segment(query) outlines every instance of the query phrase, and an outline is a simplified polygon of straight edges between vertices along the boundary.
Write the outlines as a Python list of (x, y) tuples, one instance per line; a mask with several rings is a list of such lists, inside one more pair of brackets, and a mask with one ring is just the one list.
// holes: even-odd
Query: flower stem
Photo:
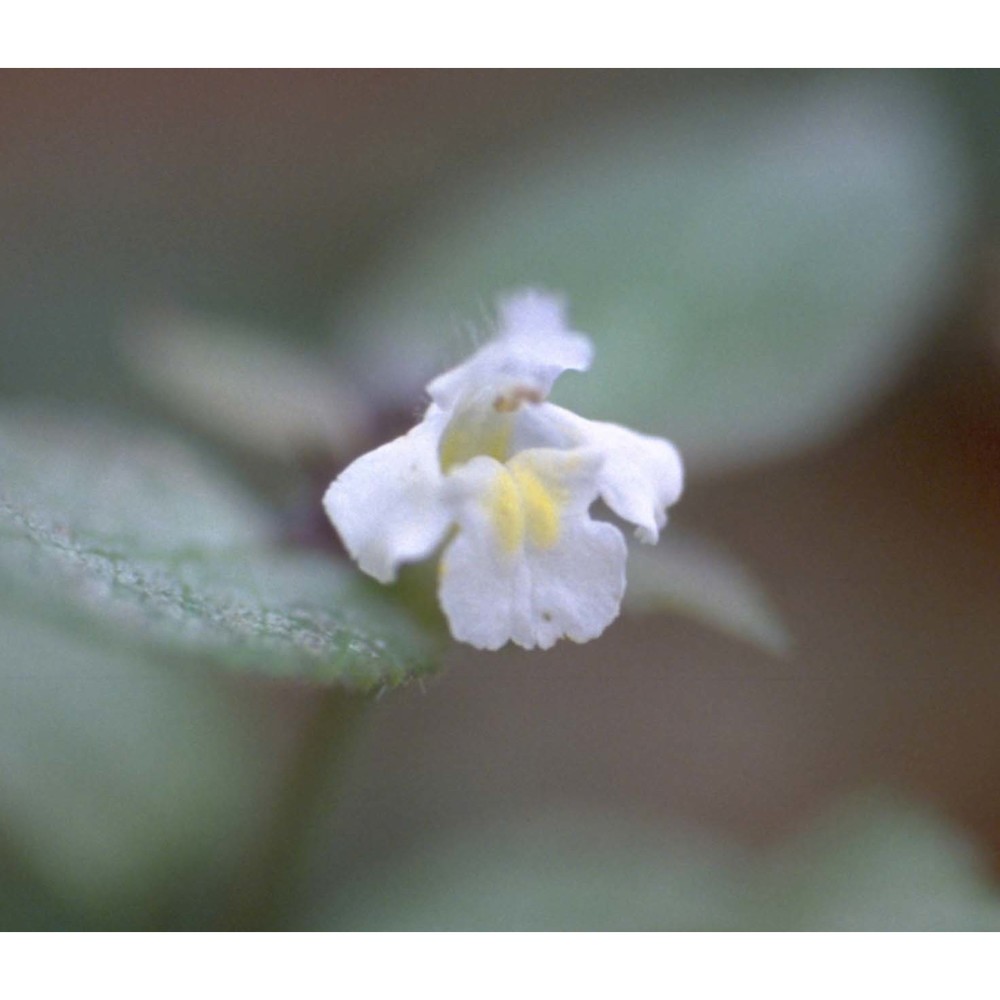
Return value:
[(321, 692), (302, 728), (298, 744), (292, 754), (286, 778), (278, 792), (269, 824), (238, 885), (226, 921), (227, 930), (277, 930), (289, 906), (293, 892), (302, 875), (308, 845), (322, 806), (328, 807), (331, 801), (322, 797), (331, 790), (331, 773), (349, 747), (369, 698), (335, 689), (326, 689)]

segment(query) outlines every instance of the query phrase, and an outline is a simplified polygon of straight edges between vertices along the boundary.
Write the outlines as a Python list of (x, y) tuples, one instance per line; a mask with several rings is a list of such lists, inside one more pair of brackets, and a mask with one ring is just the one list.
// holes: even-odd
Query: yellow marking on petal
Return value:
[(564, 492), (547, 486), (530, 467), (520, 464), (498, 470), (485, 499), (485, 505), (502, 551), (509, 555), (521, 550), (526, 541), (535, 548), (549, 549), (558, 543), (561, 529), (561, 513), (566, 501)]
[(512, 422), (490, 409), (485, 410), (463, 411), (456, 414), (446, 428), (439, 445), (439, 459), (443, 473), (447, 473), (456, 466), (463, 464), (478, 456), (489, 456), (502, 463), (509, 457)]
[(486, 498), (487, 510), (501, 548), (506, 554), (513, 554), (522, 547), (525, 535), (525, 510), (515, 479), (506, 468), (498, 470)]
[(511, 472), (521, 495), (525, 523), (529, 540), (536, 548), (551, 549), (559, 539), (561, 509), (565, 502), (565, 498), (561, 492), (548, 488), (530, 468), (524, 465), (520, 465)]

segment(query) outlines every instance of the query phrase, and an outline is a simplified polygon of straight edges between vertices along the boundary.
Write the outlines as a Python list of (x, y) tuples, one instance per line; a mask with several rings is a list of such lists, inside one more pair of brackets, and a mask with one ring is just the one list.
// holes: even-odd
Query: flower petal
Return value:
[(460, 529), (441, 560), (439, 596), (454, 637), (480, 648), (497, 649), (510, 640), (526, 648), (548, 648), (564, 636), (581, 643), (596, 637), (617, 617), (625, 585), (626, 544), (615, 526), (591, 520), (587, 510), (596, 496), (596, 480), (601, 460), (596, 452), (581, 449), (569, 452), (538, 448), (517, 455), (505, 466), (491, 458), (478, 457), (451, 474), (447, 487)]
[(641, 434), (615, 424), (588, 420), (553, 404), (535, 407), (531, 415), (536, 427), (545, 427), (553, 443), (560, 440), (576, 446), (599, 450), (604, 459), (597, 481), (600, 496), (613, 512), (636, 526), (636, 534), (640, 541), (654, 545), (667, 520), (666, 509), (678, 500), (683, 488), (683, 468), (680, 456), (674, 445), (664, 439)]
[(324, 507), (350, 554), (364, 571), (384, 583), (394, 581), (399, 564), (425, 558), (439, 545), (452, 521), (451, 513), (443, 500), (442, 487), (444, 480), (438, 458), (438, 444), (448, 416), (432, 406), (422, 422), (405, 435), (357, 459), (329, 486), (324, 498)]
[(426, 388), (434, 402), (443, 408), (450, 409), (489, 394), (488, 405), (516, 407), (522, 401), (539, 401), (546, 398), (558, 376), (567, 370), (586, 371), (594, 354), (589, 338), (568, 328), (562, 298), (530, 289), (509, 296), (499, 302), (500, 330), (498, 336), (483, 346), (465, 362), (431, 381)]

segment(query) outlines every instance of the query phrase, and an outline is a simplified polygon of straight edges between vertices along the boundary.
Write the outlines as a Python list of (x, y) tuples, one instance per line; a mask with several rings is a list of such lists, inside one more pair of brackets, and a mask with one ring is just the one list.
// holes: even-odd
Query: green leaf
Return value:
[(1000, 103), (1000, 78), (994, 69), (938, 71), (934, 76), (948, 96), (952, 115), (962, 127), (966, 143), (970, 151), (980, 212), (977, 222), (987, 238), (995, 239), (997, 228), (1000, 224), (1000, 139), (994, 126), (997, 108)]
[(466, 829), (378, 863), (365, 872), (353, 866), (333, 898), (304, 923), (307, 929), (429, 931), (818, 930), (1000, 930), (1000, 890), (965, 837), (926, 809), (885, 796), (845, 802), (800, 837), (755, 854), (724, 843), (708, 832), (637, 824), (578, 812), (544, 813)]
[(738, 898), (739, 880), (733, 878), (736, 854), (703, 838), (662, 837), (655, 831), (592, 816), (561, 812), (482, 827), (395, 859), (370, 872), (368, 879), (353, 876), (330, 904), (305, 925), (311, 929), (350, 931), (560, 931), (737, 930), (743, 914)]
[(0, 933), (34, 931), (79, 930), (87, 928), (77, 907), (68, 906), (65, 899), (47, 889), (36, 874), (28, 870), (24, 857), (18, 851), (12, 851), (5, 835), (0, 832), (0, 929)]
[(264, 770), (259, 738), (246, 717), (240, 722), (222, 686), (213, 677), (163, 665), (87, 640), (4, 605), (0, 607), (0, 633), (4, 636), (0, 681), (0, 832), (8, 884), (18, 890), (0, 911), (0, 922), (15, 930), (37, 925), (118, 927), (158, 925), (179, 907), (217, 895), (246, 848), (246, 834), (258, 826), (254, 811)]
[(884, 793), (858, 796), (842, 803), (818, 825), (779, 851), (766, 866), (761, 886), (785, 886), (784, 892), (761, 891), (760, 919), (780, 930), (789, 927), (809, 931), (967, 931), (1000, 930), (1000, 890), (980, 853), (961, 832), (926, 807)]
[(104, 542), (145, 552), (212, 551), (253, 545), (266, 535), (267, 522), (260, 508), (183, 444), (165, 435), (126, 427), (99, 415), (54, 410), (39, 405), (28, 404), (0, 409), (0, 497), (11, 515), (16, 513), (52, 535), (87, 539), (96, 546)]
[(241, 669), (363, 689), (395, 684), (434, 666), (435, 641), (395, 605), (367, 585), (352, 569), (327, 557), (284, 551), (269, 543), (266, 520), (261, 511), (212, 470), (174, 442), (98, 421), (19, 411), (0, 419), (0, 579), (25, 600), (116, 638)]
[(456, 361), (471, 345), (455, 331), (479, 323), (496, 294), (528, 284), (567, 294), (573, 324), (594, 337), (599, 350), (592, 373), (563, 378), (554, 395), (584, 415), (622, 422), (674, 439), (695, 469), (751, 462), (820, 440), (854, 420), (906, 365), (956, 278), (958, 237), (965, 220), (964, 175), (937, 105), (919, 78), (896, 74), (799, 74), (687, 92), (679, 85), (669, 108), (593, 121), (576, 133), (556, 134), (493, 163), (464, 185), (454, 184), (409, 230), (401, 232), (367, 285), (337, 316), (337, 327), (371, 343), (422, 339), (438, 344), (443, 364)]
[(671, 526), (655, 547), (635, 545), (630, 549), (624, 609), (634, 614), (670, 612), (688, 616), (759, 646), (770, 653), (785, 655), (791, 647), (791, 638), (763, 588), (738, 561), (720, 548), (692, 535), (683, 533)]

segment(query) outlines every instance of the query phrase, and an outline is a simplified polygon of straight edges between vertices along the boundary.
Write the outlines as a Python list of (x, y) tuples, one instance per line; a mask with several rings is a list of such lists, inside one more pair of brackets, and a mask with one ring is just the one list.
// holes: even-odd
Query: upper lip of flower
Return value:
[(511, 640), (523, 646), (547, 648), (563, 635), (580, 642), (598, 636), (617, 615), (624, 590), (625, 542), (616, 526), (590, 518), (589, 508), (598, 495), (620, 518), (633, 523), (640, 541), (654, 543), (666, 521), (666, 510), (680, 495), (683, 478), (680, 457), (671, 443), (611, 424), (589, 421), (546, 401), (553, 384), (563, 370), (587, 370), (594, 354), (588, 338), (567, 328), (562, 300), (529, 290), (501, 301), (501, 332), (464, 363), (437, 377), (427, 386), (431, 401), (422, 421), (406, 435), (358, 459), (331, 484), (323, 501), (328, 514), (360, 568), (385, 583), (394, 579), (399, 563), (426, 558), (448, 538), (442, 557), (439, 594), (454, 637), (491, 650)]

